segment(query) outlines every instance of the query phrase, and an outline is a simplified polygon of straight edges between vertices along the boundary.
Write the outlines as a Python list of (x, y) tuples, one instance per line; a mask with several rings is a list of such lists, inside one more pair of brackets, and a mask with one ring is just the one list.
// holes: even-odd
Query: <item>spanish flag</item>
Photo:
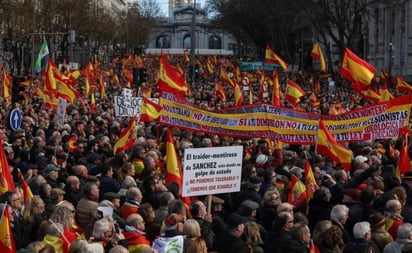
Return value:
[(307, 200), (307, 196), (306, 187), (304, 183), (298, 178), (294, 175), (292, 175), (290, 186), (290, 190), (288, 196), (288, 202), (293, 205), (297, 208), (299, 208), (302, 203), (306, 200)]
[(137, 137), (136, 128), (136, 116), (133, 116), (130, 121), (128, 125), (121, 133), (118, 139), (113, 148), (113, 151), (116, 156), (119, 153), (132, 147)]
[(407, 83), (399, 74), (397, 77), (397, 87), (396, 85), (397, 91), (399, 91), (412, 92), (412, 86)]
[(278, 73), (275, 69), (273, 73), (273, 81), (272, 100), (272, 104), (276, 106), (280, 106), (280, 86), (278, 77)]
[(2, 194), (7, 191), (11, 191), (15, 189), (15, 187), (8, 162), (7, 159), (3, 146), (3, 141), (1, 135), (0, 136), (0, 194)]
[(265, 51), (265, 62), (279, 65), (284, 69), (282, 70), (287, 70), (287, 63), (282, 59), (267, 45)]
[(45, 77), (45, 90), (53, 91), (54, 93), (57, 89), (57, 86), (55, 78), (55, 73), (59, 75), (60, 73), (56, 64), (51, 60), (49, 60), (46, 68)]
[(151, 122), (157, 119), (159, 117), (161, 109), (163, 108), (159, 105), (153, 102), (149, 99), (143, 96), (142, 99), (140, 111), (140, 122)]
[(0, 222), (0, 252), (5, 253), (15, 253), (16, 251), (14, 240), (14, 236), (12, 232), (10, 221), (10, 215), (8, 205), (6, 205), (3, 211)]
[(226, 83), (227, 84), (233, 88), (235, 88), (236, 84), (229, 75), (226, 69), (222, 65), (221, 70), (221, 78), (222, 82)]
[(104, 81), (105, 79), (102, 71), (100, 74), (99, 80), (100, 96), (101, 99), (104, 99), (106, 94), (105, 87), (105, 81)]
[(375, 102), (379, 102), (381, 98), (381, 94), (378, 92), (374, 90), (370, 87), (369, 87), (365, 90), (361, 90), (360, 93), (365, 99)]
[(7, 102), (11, 101), (11, 92), (10, 94), (12, 83), (12, 77), (6, 74), (5, 68), (3, 64), (2, 69), (2, 80), (3, 96)]
[(314, 91), (312, 91), (312, 92), (309, 99), (311, 103), (313, 108), (320, 108), (320, 102), (316, 95)]
[(89, 97), (90, 91), (90, 86), (91, 88), (90, 81), (90, 76), (89, 71), (85, 70), (85, 96), (88, 97)]
[(342, 164), (343, 168), (347, 171), (350, 171), (351, 167), (352, 157), (352, 152), (348, 149), (336, 141), (331, 133), (322, 120), (319, 120), (319, 124), (317, 136), (316, 141), (316, 152), (324, 155), (328, 156), (335, 161)]
[(285, 95), (285, 100), (287, 101), (294, 106), (299, 102), (301, 97), (305, 95), (305, 91), (296, 83), (289, 79), (287, 82), (286, 90)]
[(141, 97), (151, 98), (152, 88), (148, 88), (148, 89), (143, 90), (141, 95), (143, 96)]
[(75, 151), (77, 148), (76, 141), (77, 143), (77, 135), (72, 135), (68, 140), (68, 151), (71, 152)]
[(238, 84), (235, 84), (234, 91), (234, 100), (235, 98), (234, 105), (237, 106), (241, 106), (243, 104), (244, 98), (243, 93), (241, 89)]
[(183, 98), (189, 91), (188, 87), (186, 87), (186, 81), (184, 77), (174, 68), (170, 64), (166, 59), (163, 54), (160, 57), (159, 80), (158, 79), (159, 90), (162, 92), (169, 92), (174, 94), (178, 97)]
[(58, 78), (59, 77), (55, 76), (55, 80), (58, 90), (58, 97), (60, 97), (66, 99), (70, 104), (74, 104), (75, 99), (81, 97), (79, 92), (72, 87), (63, 80)]
[(175, 182), (179, 185), (179, 189), (181, 189), (182, 185), (181, 167), (178, 156), (177, 156), (175, 148), (173, 139), (172, 134), (168, 128), (167, 132), (166, 147), (166, 183), (170, 183)]
[(347, 48), (345, 48), (340, 68), (340, 73), (343, 77), (352, 82), (354, 86), (353, 86), (355, 90), (366, 90), (370, 85), (371, 80), (374, 78), (376, 72), (375, 67), (370, 64), (366, 61), (361, 58)]
[(326, 70), (326, 65), (324, 57), (319, 44), (318, 42), (315, 42), (313, 46), (313, 48), (310, 54), (311, 57), (320, 61), (321, 71), (325, 72)]
[[(307, 194), (307, 199), (308, 203), (312, 198), (313, 200), (314, 193), (319, 187), (314, 177), (314, 175), (309, 161), (307, 159), (306, 161), (304, 170), (305, 178), (305, 183)], [(306, 206), (309, 207), (309, 206), (310, 205)]]
[(217, 94), (223, 102), (226, 101), (226, 93), (223, 87), (220, 83), (221, 82), (215, 81), (215, 89)]
[(94, 93), (89, 94), (91, 95), (91, 99), (89, 100), (91, 100), (90, 105), (91, 112), (94, 114), (96, 113), (96, 103), (94, 95)]
[(21, 172), (19, 168), (18, 170), (18, 176), (21, 182), (22, 186), (24, 202), (25, 205), (27, 205), (28, 201), (33, 198), (33, 194), (30, 187), (29, 186), (24, 178), (24, 177)]
[(208, 57), (206, 65), (207, 67), (207, 71), (208, 69), (209, 74), (213, 74), (214, 72), (214, 67), (212, 63), (210, 58)]
[(408, 153), (408, 139), (409, 131), (405, 130), (407, 129), (403, 129), (399, 132), (403, 132), (401, 133), (403, 136), (403, 141), (402, 145), (398, 159), (396, 170), (396, 174), (399, 179), (401, 178), (401, 175), (411, 171), (410, 165), (410, 161)]

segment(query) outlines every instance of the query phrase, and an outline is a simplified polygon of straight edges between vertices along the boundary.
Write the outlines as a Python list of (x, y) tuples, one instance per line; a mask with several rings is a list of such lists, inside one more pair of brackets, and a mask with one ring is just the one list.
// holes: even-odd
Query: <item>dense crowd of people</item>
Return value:
[[(330, 158), (315, 153), (313, 146), (294, 146), (283, 144), (282, 148), (273, 148), (273, 141), (254, 136), (244, 139), (188, 131), (177, 127), (169, 128), (173, 135), (174, 145), (182, 163), (184, 149), (192, 148), (242, 145), (244, 151), (240, 192), (220, 194), (213, 196), (199, 196), (190, 199), (182, 198), (178, 182), (165, 182), (165, 134), (168, 127), (153, 123), (137, 123), (137, 138), (132, 148), (115, 155), (112, 148), (130, 119), (115, 117), (112, 96), (120, 95), (124, 82), (117, 83), (108, 75), (105, 79), (106, 96), (101, 98), (97, 87), (91, 87), (97, 98), (97, 108), (93, 113), (86, 97), (83, 105), (79, 101), (67, 107), (63, 126), (56, 123), (56, 111), (45, 107), (43, 100), (35, 95), (35, 86), (24, 87), (25, 97), (12, 105), (1, 98), (1, 130), (4, 150), (17, 189), (1, 194), (0, 211), (9, 210), (15, 246), (18, 252), (133, 252), (181, 252), (264, 253), (281, 252), (298, 253), (311, 252), (371, 252), (375, 253), (412, 252), (412, 174), (407, 173), (401, 178), (397, 177), (395, 171), (401, 140), (375, 140), (348, 144), (353, 153), (352, 170), (348, 172)], [(337, 102), (348, 111), (371, 103), (354, 93), (350, 85), (338, 76), (329, 76), (329, 81), (317, 73), (295, 72), (282, 72), (279, 77), (284, 92), (286, 78), (292, 78), (308, 92), (299, 104), (301, 109), (326, 115)], [(226, 63), (230, 71), (241, 60), (228, 57), (199, 56), (197, 78), (185, 99), (206, 110), (219, 110), (233, 105), (233, 91), (228, 87), (226, 101), (216, 94), (215, 82), (221, 74), (208, 72), (204, 64), (211, 59), (215, 61), (215, 69)], [(299, 203), (288, 203), (292, 175), (304, 180), (304, 164), (309, 159), (318, 188), (310, 201)], [(133, 89), (136, 96), (150, 88), (152, 97), (160, 96), (156, 86), (156, 73), (159, 67), (158, 56), (146, 55), (143, 60), (148, 76), (147, 82)], [(257, 71), (249, 74), (253, 99), (245, 99), (244, 103), (271, 102), (271, 97), (263, 94), (259, 82), (260, 76), (269, 81), (273, 73)], [(16, 104), (24, 115), (21, 129), (13, 131), (7, 126), (8, 113)], [(98, 67), (103, 71), (120, 74), (131, 57), (123, 57)], [(184, 73), (190, 73), (189, 64), (183, 57), (168, 55), (173, 66), (181, 65)], [(25, 202), (19, 171), (23, 174), (34, 196)], [(319, 79), (320, 88), (317, 92), (321, 105), (315, 108), (308, 97)], [(75, 143), (70, 143), (71, 136), (77, 136)], [(245, 91), (246, 98), (251, 93)]]

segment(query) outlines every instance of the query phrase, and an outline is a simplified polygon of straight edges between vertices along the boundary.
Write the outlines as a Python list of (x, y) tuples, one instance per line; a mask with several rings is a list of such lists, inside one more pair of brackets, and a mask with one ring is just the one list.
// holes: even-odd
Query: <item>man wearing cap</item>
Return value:
[(44, 175), (48, 184), (53, 188), (59, 188), (60, 186), (58, 180), (60, 169), (60, 168), (53, 164), (49, 164), (45, 166), (44, 171)]
[(223, 230), (217, 235), (216, 242), (216, 247), (219, 252), (232, 253), (249, 253), (249, 248), (247, 244), (241, 237), (244, 232), (244, 225), (245, 221), (244, 218), (237, 213), (232, 213), (227, 219), (227, 230)]
[(184, 217), (181, 215), (175, 213), (171, 213), (166, 217), (164, 221), (165, 227), (165, 233), (155, 240), (152, 247), (154, 249), (158, 252), (171, 252), (182, 253), (184, 248), (185, 240), (188, 240), (182, 235), (183, 229)]
[(216, 235), (220, 232), (224, 230), (226, 230), (226, 225), (223, 218), (223, 204), (224, 206), (225, 202), (223, 199), (213, 195), (212, 200), (211, 212), (212, 216), (212, 227), (215, 234)]
[(238, 208), (243, 201), (247, 199), (251, 200), (257, 203), (261, 203), (261, 197), (259, 193), (258, 193), (260, 189), (261, 185), (261, 181), (260, 177), (256, 176), (251, 176), (248, 181), (248, 188), (240, 191), (236, 196), (236, 199), (235, 208)]

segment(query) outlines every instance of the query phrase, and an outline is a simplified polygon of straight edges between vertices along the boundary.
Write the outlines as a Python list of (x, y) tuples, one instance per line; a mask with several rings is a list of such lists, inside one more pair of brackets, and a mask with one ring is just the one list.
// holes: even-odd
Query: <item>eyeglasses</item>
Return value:
[(16, 201), (21, 200), (21, 198), (15, 198), (17, 199), (12, 199), (11, 202), (15, 202)]

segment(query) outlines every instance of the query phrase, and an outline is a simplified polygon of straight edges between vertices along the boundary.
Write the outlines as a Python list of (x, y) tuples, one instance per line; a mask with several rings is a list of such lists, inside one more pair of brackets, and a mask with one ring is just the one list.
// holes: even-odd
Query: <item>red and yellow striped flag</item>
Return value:
[(23, 194), (24, 204), (27, 205), (28, 201), (29, 200), (33, 198), (33, 194), (29, 185), (28, 185), (21, 172), (19, 168), (18, 171), (18, 176), (21, 182), (22, 186)]
[(279, 65), (284, 69), (282, 70), (287, 70), (287, 63), (279, 56), (267, 45), (265, 51), (265, 62)]
[(0, 194), (3, 194), (4, 192), (11, 191), (15, 189), (15, 187), (13, 179), (9, 165), (7, 159), (3, 146), (3, 141), (1, 135), (0, 136)]
[(326, 65), (324, 57), (319, 44), (318, 42), (315, 42), (313, 46), (313, 48), (310, 54), (311, 57), (320, 61), (321, 71), (325, 72), (326, 70)]
[(14, 241), (14, 236), (11, 228), (10, 219), (10, 215), (11, 215), (9, 211), (8, 205), (5, 205), (1, 218), (0, 223), (0, 252), (5, 253), (15, 253), (16, 249)]
[(178, 156), (177, 156), (175, 148), (173, 139), (172, 134), (168, 128), (167, 132), (166, 147), (166, 183), (176, 182), (179, 186), (179, 189), (181, 189), (182, 185), (181, 167)]
[(11, 91), (12, 81), (12, 77), (6, 74), (5, 68), (3, 64), (2, 69), (2, 88), (3, 94), (2, 94), (6, 101), (6, 102), (10, 102), (11, 100)]
[(149, 99), (143, 96), (142, 99), (140, 111), (140, 122), (151, 122), (155, 120), (160, 116), (160, 112), (162, 109), (163, 108), (159, 105), (153, 102)]
[(113, 151), (115, 155), (116, 155), (122, 151), (132, 147), (137, 137), (136, 128), (136, 116), (133, 116), (130, 121), (128, 125), (121, 133), (118, 139), (113, 148)]
[(296, 106), (296, 105), (300, 100), (301, 97), (305, 95), (305, 91), (296, 83), (289, 79), (287, 82), (286, 90), (285, 95), (285, 100), (289, 102), (291, 105)]
[(370, 64), (366, 61), (361, 58), (347, 48), (345, 49), (340, 68), (340, 73), (343, 77), (352, 82), (355, 90), (363, 90), (367, 89), (370, 85), (371, 80), (374, 78), (376, 70), (375, 67)]

